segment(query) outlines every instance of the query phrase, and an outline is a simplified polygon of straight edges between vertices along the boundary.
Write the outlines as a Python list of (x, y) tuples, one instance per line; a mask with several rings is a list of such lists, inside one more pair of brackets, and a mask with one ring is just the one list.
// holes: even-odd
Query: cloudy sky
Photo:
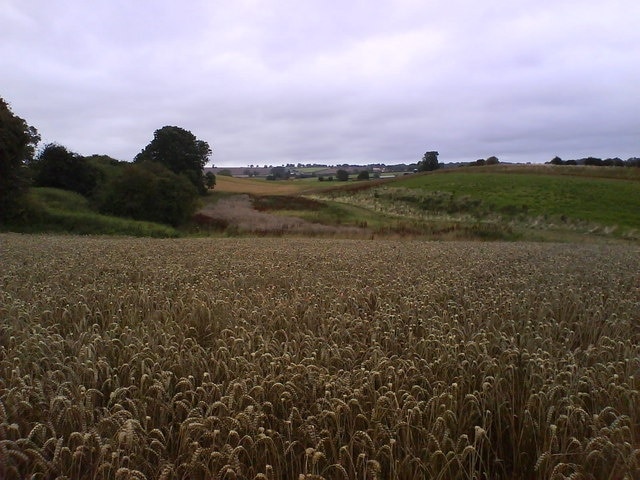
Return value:
[(0, 96), (10, 103), (13, 111), (39, 130), (45, 142), (57, 142), (83, 155), (104, 154), (130, 161), (152, 138), (155, 130), (165, 125), (180, 125), (211, 145), (215, 166), (231, 166), (296, 163), (397, 163), (418, 161), (426, 150), (439, 150), (441, 162), (468, 161), (495, 155), (502, 161), (545, 162), (558, 155), (565, 159), (589, 156), (626, 158), (640, 155), (640, 0), (209, 0), (0, 0)]

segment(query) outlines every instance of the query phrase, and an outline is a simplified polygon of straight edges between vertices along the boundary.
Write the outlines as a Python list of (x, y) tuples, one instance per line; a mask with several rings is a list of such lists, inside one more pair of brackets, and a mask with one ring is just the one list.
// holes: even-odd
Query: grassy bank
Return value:
[(171, 227), (157, 223), (134, 220), (99, 214), (91, 208), (88, 199), (76, 193), (52, 188), (32, 188), (28, 194), (26, 210), (23, 221), (5, 226), (5, 230), (24, 233), (51, 232), (77, 234), (116, 235), (147, 237), (179, 237), (179, 232)]

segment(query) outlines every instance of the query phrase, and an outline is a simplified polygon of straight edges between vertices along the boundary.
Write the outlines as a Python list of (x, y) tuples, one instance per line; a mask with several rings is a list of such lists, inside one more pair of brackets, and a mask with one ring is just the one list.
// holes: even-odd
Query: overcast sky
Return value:
[(10, 103), (14, 113), (39, 130), (44, 142), (57, 142), (82, 155), (103, 154), (129, 161), (152, 139), (155, 130), (169, 124), (183, 127), (209, 143), (214, 152), (211, 162), (217, 166), (231, 166), (296, 163), (406, 163), (418, 161), (427, 149), (440, 151), (440, 162), (469, 161), (496, 155), (502, 161), (545, 162), (558, 155), (565, 159), (589, 156), (627, 158), (640, 155), (640, 0), (357, 0), (182, 0), (0, 0), (0, 96)]

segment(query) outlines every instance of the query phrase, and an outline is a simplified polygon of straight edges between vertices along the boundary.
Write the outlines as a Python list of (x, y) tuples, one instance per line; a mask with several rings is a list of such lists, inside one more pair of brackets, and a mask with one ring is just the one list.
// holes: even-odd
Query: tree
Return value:
[(491, 156), (486, 159), (486, 165), (496, 165), (500, 163), (498, 158), (495, 156)]
[(87, 197), (92, 193), (97, 184), (98, 174), (97, 170), (83, 157), (58, 144), (47, 144), (31, 165), (34, 173), (34, 181), (36, 186), (59, 188), (76, 192)]
[(216, 175), (212, 173), (214, 172), (208, 171), (205, 175), (205, 183), (208, 189), (212, 189), (215, 187), (216, 183)]
[(418, 167), (418, 171), (430, 171), (437, 170), (439, 167), (438, 157), (439, 153), (436, 151), (427, 151), (422, 158), (421, 162), (419, 162)]
[(359, 172), (357, 178), (359, 180), (369, 180), (370, 178), (369, 172), (366, 170), (362, 170), (364, 171)]
[(147, 161), (159, 163), (178, 175), (185, 175), (196, 187), (200, 194), (206, 193), (207, 189), (205, 185), (203, 169), (212, 151), (207, 142), (197, 139), (191, 132), (176, 126), (164, 126), (154, 132), (154, 138), (135, 158), (136, 163)]
[(185, 177), (174, 173), (162, 165), (154, 162), (143, 162), (123, 166), (120, 174), (105, 185), (99, 200), (99, 210), (104, 213), (108, 213), (140, 220), (145, 220), (169, 224), (176, 226), (188, 220), (195, 211), (197, 204), (198, 192), (192, 183)]
[(283, 166), (275, 166), (277, 167), (273, 167), (270, 171), (270, 175), (275, 179), (289, 179), (290, 177), (290, 170), (287, 168)]
[(28, 126), (25, 120), (13, 114), (9, 106), (4, 99), (0, 98), (0, 221), (12, 219), (18, 215), (23, 201), (23, 197), (27, 190), (29, 185), (25, 164), (32, 160), (36, 146), (40, 139), (37, 130), (33, 127)]
[(343, 169), (339, 169), (336, 173), (336, 177), (338, 181), (348, 181), (349, 179), (349, 172)]
[(589, 157), (583, 160), (585, 165), (594, 166), (603, 166), (603, 162), (602, 159), (593, 157)]
[(555, 156), (549, 163), (553, 165), (563, 165), (564, 163), (562, 159), (558, 156)]

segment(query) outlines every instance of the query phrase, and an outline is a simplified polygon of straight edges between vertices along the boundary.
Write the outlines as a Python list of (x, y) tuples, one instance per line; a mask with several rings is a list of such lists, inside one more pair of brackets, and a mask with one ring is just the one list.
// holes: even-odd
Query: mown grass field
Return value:
[(0, 469), (0, 478), (139, 479), (483, 479), (636, 479), (640, 470), (640, 248), (628, 245), (443, 242), (272, 238), (148, 239), (2, 234), (0, 238)]

